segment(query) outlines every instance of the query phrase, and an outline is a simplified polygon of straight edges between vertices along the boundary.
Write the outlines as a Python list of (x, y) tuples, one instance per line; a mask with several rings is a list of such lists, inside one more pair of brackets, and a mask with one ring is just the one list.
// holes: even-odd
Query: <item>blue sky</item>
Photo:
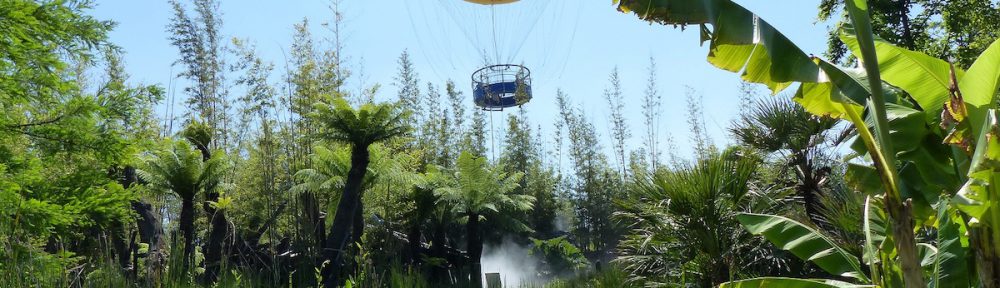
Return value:
[[(642, 142), (641, 98), (647, 75), (648, 58), (655, 58), (659, 68), (658, 82), (664, 105), (661, 135), (672, 134), (679, 148), (676, 153), (682, 156), (690, 154), (684, 102), (686, 85), (703, 95), (705, 119), (710, 133), (718, 144), (724, 144), (725, 129), (738, 111), (738, 75), (717, 69), (706, 62), (707, 48), (699, 46), (697, 26), (684, 30), (642, 22), (634, 16), (617, 12), (609, 0), (553, 0), (534, 31), (547, 31), (530, 35), (519, 54), (528, 67), (542, 59), (558, 63), (541, 65), (534, 83), (535, 98), (526, 105), (530, 119), (550, 135), (557, 113), (554, 100), (556, 89), (563, 89), (576, 105), (580, 105), (594, 122), (607, 148), (609, 135), (606, 123), (609, 114), (602, 92), (608, 85), (608, 75), (616, 66), (620, 70), (626, 99), (625, 108), (633, 134), (631, 146), (638, 147)], [(395, 99), (396, 88), (391, 85), (397, 69), (397, 58), (404, 49), (410, 52), (421, 80), (442, 87), (447, 79), (455, 80), (459, 88), (467, 91), (469, 75), (474, 68), (446, 62), (473, 63), (478, 60), (478, 51), (469, 47), (466, 35), (453, 31), (454, 21), (430, 21), (426, 10), (441, 7), (441, 0), (345, 0), (340, 7), (345, 18), (343, 29), (345, 52), (355, 76), (349, 80), (348, 87), (352, 89), (377, 83), (382, 84), (378, 99)], [(135, 82), (173, 86), (179, 99), (184, 81), (170, 79), (181, 69), (171, 65), (177, 58), (177, 51), (169, 42), (166, 27), (171, 16), (169, 3), (159, 0), (99, 0), (91, 13), (100, 19), (115, 20), (119, 25), (111, 34), (112, 41), (125, 49), (127, 69)], [(225, 36), (247, 39), (256, 44), (259, 54), (279, 67), (272, 79), (277, 84), (283, 75), (284, 51), (290, 46), (293, 32), (292, 25), (308, 17), (315, 37), (332, 36), (320, 24), (334, 19), (326, 0), (221, 0)], [(825, 49), (827, 23), (816, 23), (817, 0), (745, 0), (737, 2), (755, 12), (780, 30), (807, 53), (820, 55)], [(494, 114), (497, 129), (503, 126), (499, 122), (507, 111)]]

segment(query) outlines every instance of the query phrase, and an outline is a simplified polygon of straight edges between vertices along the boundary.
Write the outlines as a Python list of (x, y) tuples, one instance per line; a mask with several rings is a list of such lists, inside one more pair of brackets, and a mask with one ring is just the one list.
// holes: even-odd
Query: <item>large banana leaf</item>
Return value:
[(789, 251), (803, 260), (810, 261), (831, 274), (854, 278), (866, 282), (870, 281), (862, 271), (859, 260), (855, 257), (836, 245), (833, 241), (814, 229), (785, 217), (773, 215), (743, 213), (737, 216), (737, 220), (750, 232), (755, 235), (762, 235), (781, 249)]
[(1000, 39), (998, 39), (985, 50), (969, 69), (965, 77), (962, 78), (958, 85), (962, 93), (963, 100), (968, 106), (972, 135), (981, 135), (979, 130), (986, 118), (987, 110), (996, 107), (998, 92), (1000, 89)]
[(856, 114), (860, 115), (863, 108), (859, 103), (865, 103), (866, 96), (870, 94), (870, 88), (863, 84), (864, 71), (857, 71), (845, 70), (821, 59), (814, 59), (820, 70), (815, 81), (803, 82), (796, 93), (794, 100), (801, 105), (808, 111), (816, 115), (850, 119), (850, 115)]
[[(930, 221), (935, 213), (931, 205), (937, 202), (939, 195), (945, 192), (952, 193), (959, 182), (954, 168), (951, 164), (950, 153), (948, 146), (942, 143), (942, 138), (926, 124), (926, 112), (901, 105), (886, 103), (886, 114), (890, 128), (889, 135), (892, 140), (893, 148), (900, 162), (899, 182), (900, 195), (905, 199), (909, 198), (914, 199), (914, 210), (918, 219), (924, 221)], [(851, 148), (860, 154), (868, 153), (865, 141), (858, 139), (852, 144)], [(865, 120), (866, 125), (873, 128), (875, 121), (870, 113)], [(871, 192), (878, 191), (882, 188), (877, 185), (861, 191)]]
[(996, 195), (1000, 191), (997, 186), (1000, 185), (1000, 138), (1000, 128), (996, 111), (991, 109), (981, 130), (983, 131), (979, 138), (968, 175), (968, 181), (959, 191), (954, 200), (960, 210), (981, 221), (992, 222), (987, 212), (996, 213), (997, 206), (1000, 202)]
[[(863, 222), (863, 230), (865, 241), (863, 258), (866, 264), (870, 266), (880, 262), (878, 248), (885, 239), (885, 218), (881, 210), (875, 205), (874, 200), (871, 196), (866, 196), (864, 205)], [(872, 269), (873, 272), (878, 269)]]
[(866, 287), (874, 287), (870, 285), (860, 285), (837, 281), (818, 279), (802, 279), (778, 277), (765, 277), (722, 283), (718, 288), (765, 288), (772, 287), (795, 288), (843, 288)]
[[(721, 69), (734, 72), (742, 72), (742, 78), (750, 82), (767, 85), (775, 94), (786, 88), (794, 82), (814, 83), (829, 82), (821, 78), (817, 64), (804, 52), (767, 22), (759, 18), (743, 7), (728, 0), (660, 0), (656, 1), (640, 0), (619, 0), (619, 10), (626, 12), (635, 12), (642, 19), (668, 25), (702, 25), (703, 37), (711, 40), (708, 61)], [(711, 25), (711, 31), (704, 25)]]
[[(951, 84), (950, 74), (951, 68), (949, 63), (940, 59), (921, 53), (898, 47), (877, 37), (874, 42), (878, 61), (878, 66), (883, 80), (907, 92), (922, 108), (929, 123), (936, 123), (945, 102), (949, 97), (950, 93), (949, 88)], [(861, 51), (860, 44), (852, 29), (844, 29), (840, 34), (840, 38), (850, 49), (856, 57), (861, 57)], [(960, 69), (956, 69), (956, 78), (961, 79), (965, 72)]]
[[(776, 94), (794, 82), (802, 83), (794, 99), (812, 113), (847, 119), (860, 128), (867, 128), (861, 116), (862, 106), (871, 95), (878, 94), (878, 102), (882, 100), (882, 88), (876, 71), (873, 76), (862, 77), (857, 73), (850, 73), (825, 61), (809, 56), (767, 22), (741, 6), (728, 0), (616, 0), (620, 11), (635, 13), (645, 20), (671, 25), (700, 25), (703, 40), (711, 40), (708, 61), (721, 69), (736, 72), (742, 71), (742, 77), (745, 81), (767, 85)], [(859, 135), (865, 142), (882, 175), (888, 175), (882, 182), (890, 194), (897, 195), (894, 166), (895, 154), (884, 155), (882, 145), (889, 140), (875, 142), (876, 134), (867, 129), (859, 129)], [(889, 126), (880, 120), (877, 126)], [(878, 138), (888, 138), (888, 134), (879, 136)], [(876, 83), (877, 87), (871, 87), (871, 83)]]
[(967, 247), (963, 247), (963, 238), (965, 233), (962, 221), (952, 206), (948, 205), (948, 197), (941, 197), (938, 207), (937, 253), (935, 254), (930, 281), (931, 287), (946, 288), (953, 287), (957, 288), (974, 286), (969, 276)]
[[(893, 149), (896, 153), (909, 152), (917, 149), (922, 146), (921, 140), (928, 136), (930, 132), (925, 122), (925, 112), (896, 104), (886, 103), (886, 114), (890, 128), (890, 137), (893, 141)], [(860, 153), (867, 152), (863, 142), (859, 139), (852, 144), (851, 148)], [(870, 113), (865, 119), (866, 126), (873, 127), (875, 121)]]

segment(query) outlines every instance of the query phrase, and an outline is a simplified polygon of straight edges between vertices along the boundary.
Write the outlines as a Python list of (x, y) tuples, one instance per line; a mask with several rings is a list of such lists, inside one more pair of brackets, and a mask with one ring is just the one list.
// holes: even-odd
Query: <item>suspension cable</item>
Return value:
[(496, 161), (495, 148), (495, 136), (493, 120), (493, 112), (489, 110), (490, 118), (490, 122), (491, 150), (491, 162), (495, 162)]
[[(490, 4), (491, 12), (491, 16), (493, 36), (493, 43), (496, 59), (493, 61), (498, 62), (500, 61), (500, 52), (498, 48), (496, 14), (496, 4)], [(501, 63), (489, 63), (492, 64), (499, 64)]]

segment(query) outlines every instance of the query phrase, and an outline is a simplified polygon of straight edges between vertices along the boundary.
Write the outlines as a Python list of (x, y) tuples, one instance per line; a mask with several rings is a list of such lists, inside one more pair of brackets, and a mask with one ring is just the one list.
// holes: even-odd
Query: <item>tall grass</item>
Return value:
[(599, 271), (586, 274), (570, 279), (556, 279), (544, 286), (544, 288), (621, 288), (642, 287), (642, 283), (627, 282), (628, 274), (616, 267), (612, 267)]

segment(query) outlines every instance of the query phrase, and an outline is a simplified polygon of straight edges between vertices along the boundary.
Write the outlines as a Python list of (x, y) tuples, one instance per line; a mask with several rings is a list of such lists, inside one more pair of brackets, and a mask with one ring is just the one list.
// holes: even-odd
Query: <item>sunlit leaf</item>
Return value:
[(758, 278), (728, 282), (720, 284), (719, 288), (762, 288), (773, 287), (796, 288), (842, 288), (865, 287), (874, 287), (870, 285), (858, 285), (845, 282), (821, 279), (802, 279), (778, 277), (764, 277)]
[(744, 213), (737, 216), (738, 221), (750, 232), (756, 235), (762, 235), (781, 249), (789, 251), (801, 259), (812, 262), (831, 274), (854, 278), (863, 281), (869, 280), (861, 270), (860, 264), (857, 258), (838, 246), (830, 239), (814, 229), (783, 216)]
[[(919, 52), (912, 51), (901, 48), (881, 39), (874, 39), (875, 49), (877, 55), (879, 71), (883, 80), (906, 91), (921, 107), (926, 112), (925, 116), (929, 122), (935, 122), (945, 102), (949, 98), (950, 76), (950, 64), (944, 61)], [(856, 57), (861, 58), (861, 49), (857, 37), (852, 29), (844, 29), (840, 34), (840, 39), (849, 47)], [(958, 68), (955, 73), (960, 80), (965, 73)]]
[(929, 282), (932, 286), (941, 288), (950, 287), (960, 288), (974, 286), (970, 281), (968, 263), (967, 247), (963, 247), (962, 240), (964, 236), (962, 225), (963, 221), (949, 204), (947, 197), (942, 197), (938, 205), (937, 245), (937, 252), (933, 260), (933, 268)]

